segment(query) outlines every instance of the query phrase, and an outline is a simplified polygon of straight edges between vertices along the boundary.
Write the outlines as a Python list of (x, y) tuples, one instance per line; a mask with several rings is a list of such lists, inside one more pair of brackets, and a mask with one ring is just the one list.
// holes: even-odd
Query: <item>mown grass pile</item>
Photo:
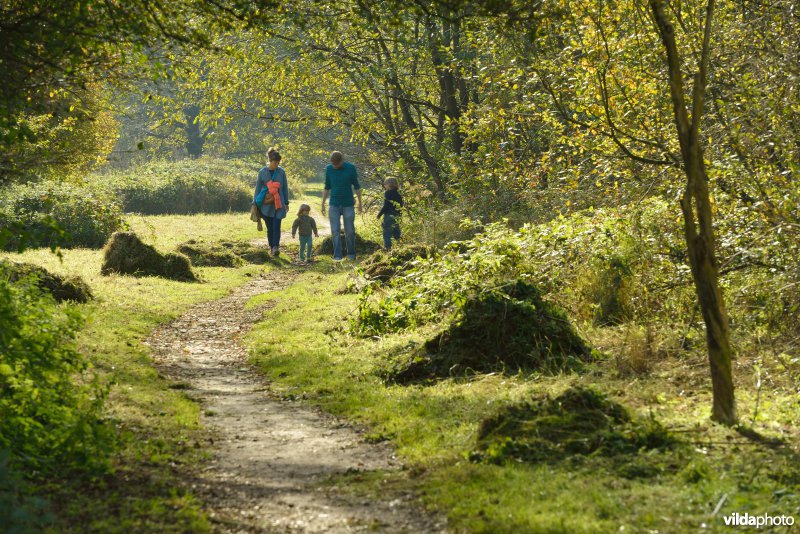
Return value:
[(177, 246), (178, 252), (187, 256), (194, 266), (223, 267), (238, 267), (247, 263), (255, 264), (280, 263), (278, 259), (271, 256), (267, 248), (254, 245), (248, 242), (223, 240), (214, 242), (207, 242), (192, 239)]
[(101, 271), (102, 275), (121, 274), (136, 276), (160, 276), (168, 279), (191, 282), (199, 280), (192, 270), (190, 260), (184, 255), (177, 253), (171, 253), (161, 254), (153, 247), (142, 242), (134, 232), (116, 232), (104, 249), (104, 257)]
[(389, 250), (378, 250), (363, 261), (360, 266), (366, 278), (384, 284), (388, 283), (396, 274), (401, 273), (411, 268), (417, 259), (429, 259), (435, 255), (435, 249), (430, 246), (417, 244), (396, 246)]
[(84, 303), (93, 298), (90, 288), (82, 278), (77, 276), (62, 276), (52, 273), (41, 267), (33, 264), (0, 260), (0, 278), (4, 278), (11, 282), (17, 282), (30, 277), (40, 289), (49, 293), (57, 302), (72, 301)]
[[(355, 237), (355, 242), (356, 254), (360, 255), (371, 254), (382, 247), (379, 243), (364, 238), (360, 233), (356, 232)], [(324, 254), (329, 255), (333, 254), (333, 242), (331, 236), (324, 236), (314, 247), (315, 254)], [(343, 255), (347, 254), (346, 246), (346, 242), (343, 231), (341, 234), (341, 243)]]
[(591, 349), (575, 330), (562, 310), (542, 299), (541, 293), (532, 285), (518, 281), (505, 286), (494, 288), (468, 297), (461, 307), (457, 309), (443, 330), (425, 343), (421, 350), (402, 353), (388, 360), (382, 374), (388, 381), (400, 383), (483, 372), (505, 372), (534, 371), (552, 373), (579, 369), (592, 355)]
[[(561, 462), (575, 455), (609, 457), (628, 456), (621, 461), (628, 462), (640, 452), (655, 450), (666, 452), (681, 446), (679, 441), (655, 420), (632, 416), (624, 406), (593, 388), (573, 387), (554, 398), (515, 403), (504, 407), (492, 416), (481, 421), (476, 449), (470, 456), (473, 461), (502, 464), (507, 462), (520, 461), (535, 463), (542, 462)], [(624, 474), (631, 476), (647, 476), (643, 470), (626, 470)]]

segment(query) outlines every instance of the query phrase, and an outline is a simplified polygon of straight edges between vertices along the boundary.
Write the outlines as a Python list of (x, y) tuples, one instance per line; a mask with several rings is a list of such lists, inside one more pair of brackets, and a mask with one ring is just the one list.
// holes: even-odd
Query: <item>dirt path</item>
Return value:
[(352, 428), (315, 410), (271, 398), (268, 384), (246, 364), (246, 352), (239, 343), (240, 336), (265, 314), (270, 308), (244, 310), (249, 297), (288, 286), (292, 275), (285, 272), (255, 279), (225, 298), (197, 306), (173, 322), (158, 329), (148, 340), (162, 374), (191, 385), (189, 394), (203, 404), (203, 423), (215, 432), (214, 457), (211, 463), (199, 471), (193, 490), (203, 499), (217, 530), (221, 532), (428, 532), (443, 531), (443, 526), (412, 506), (410, 494), (389, 500), (366, 500), (338, 494), (336, 487), (320, 485), (329, 477), (354, 470), (365, 471), (397, 468), (390, 449), (386, 446), (366, 444)]

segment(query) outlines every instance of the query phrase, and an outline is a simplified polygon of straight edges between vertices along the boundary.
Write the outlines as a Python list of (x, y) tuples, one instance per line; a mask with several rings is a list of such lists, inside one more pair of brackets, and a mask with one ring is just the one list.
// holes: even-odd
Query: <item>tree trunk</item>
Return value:
[(686, 186), (681, 202), (684, 220), (684, 230), (694, 284), (706, 328), (706, 337), (713, 393), (712, 420), (731, 426), (737, 422), (731, 364), (733, 352), (729, 342), (728, 319), (719, 283), (719, 271), (715, 253), (715, 239), (713, 227), (713, 216), (704, 161), (700, 127), (703, 112), (714, 0), (708, 0), (707, 6), (701, 59), (698, 72), (695, 76), (691, 101), (692, 111), (690, 118), (684, 93), (681, 62), (676, 45), (673, 26), (666, 17), (663, 0), (649, 0), (656, 25), (666, 52), (671, 99), (686, 179)]

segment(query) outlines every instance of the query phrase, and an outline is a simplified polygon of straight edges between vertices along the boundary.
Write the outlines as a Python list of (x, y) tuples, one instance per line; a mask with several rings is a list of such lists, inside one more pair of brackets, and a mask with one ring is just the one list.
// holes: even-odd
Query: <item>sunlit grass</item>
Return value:
[[(198, 504), (175, 479), (174, 468), (193, 464), (205, 455), (206, 436), (199, 424), (199, 406), (157, 373), (143, 340), (159, 325), (176, 317), (195, 304), (221, 297), (266, 267), (249, 265), (239, 268), (195, 268), (202, 278), (202, 283), (183, 283), (156, 277), (104, 276), (100, 274), (102, 250), (73, 249), (62, 251), (62, 260), (48, 250), (31, 250), (21, 254), (2, 254), (3, 258), (34, 263), (59, 274), (80, 275), (89, 285), (96, 299), (86, 304), (75, 305), (88, 319), (77, 340), (80, 350), (88, 356), (95, 370), (111, 388), (105, 411), (117, 430), (118, 444), (113, 460), (114, 472), (98, 480), (74, 479), (50, 482), (42, 488), (42, 495), (52, 501), (59, 511), (59, 528), (66, 530), (177, 532), (200, 532), (210, 528)], [(144, 240), (163, 252), (172, 251), (175, 245), (190, 238), (210, 239), (249, 239), (257, 236), (254, 225), (247, 220), (247, 214), (215, 215), (129, 217), (130, 224)]]
[[(456, 531), (483, 532), (643, 532), (725, 531), (722, 515), (739, 512), (800, 515), (796, 455), (787, 450), (779, 452), (741, 436), (736, 431), (712, 425), (708, 419), (710, 399), (702, 353), (689, 355), (700, 362), (689, 362), (676, 358), (657, 367), (651, 376), (627, 377), (616, 375), (611, 361), (600, 362), (586, 374), (552, 376), (495, 374), (467, 380), (444, 380), (433, 385), (387, 386), (375, 375), (376, 368), (392, 348), (426, 338), (425, 330), (370, 339), (355, 339), (342, 331), (346, 321), (356, 312), (357, 296), (338, 292), (345, 285), (348, 267), (334, 266), (326, 258), (287, 289), (257, 298), (276, 302), (269, 320), (252, 331), (247, 338), (255, 362), (271, 381), (273, 390), (289, 399), (303, 399), (366, 426), (368, 440), (390, 440), (408, 470), (391, 474), (345, 476), (335, 483), (366, 496), (384, 494), (389, 488), (418, 490), (427, 505), (446, 514)], [(674, 430), (689, 452), (679, 453), (677, 470), (642, 478), (625, 478), (604, 458), (562, 459), (536, 465), (510, 463), (502, 466), (471, 463), (466, 457), (474, 449), (479, 422), (505, 404), (531, 398), (554, 397), (576, 383), (600, 388), (646, 418), (651, 414)], [(779, 403), (776, 395), (761, 395), (761, 417), (765, 421), (781, 421), (797, 410), (789, 399)], [(739, 389), (739, 407), (743, 414), (753, 413), (754, 391), (746, 382)], [(658, 466), (674, 460), (658, 451), (638, 454), (635, 461)], [(759, 431), (774, 435), (769, 426), (758, 426)], [(716, 517), (710, 515), (721, 501)]]

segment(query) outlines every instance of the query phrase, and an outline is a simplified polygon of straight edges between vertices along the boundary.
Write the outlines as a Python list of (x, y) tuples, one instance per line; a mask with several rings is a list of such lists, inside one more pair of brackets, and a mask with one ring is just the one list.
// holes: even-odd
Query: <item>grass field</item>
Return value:
[[(54, 525), (57, 530), (111, 532), (195, 532), (208, 530), (209, 524), (188, 492), (177, 483), (176, 472), (201, 460), (205, 454), (206, 434), (198, 424), (199, 406), (173, 384), (159, 376), (142, 341), (159, 325), (174, 318), (194, 304), (220, 297), (266, 267), (249, 265), (237, 269), (215, 268), (195, 268), (203, 279), (203, 283), (182, 283), (154, 277), (100, 276), (102, 251), (83, 249), (63, 250), (63, 261), (47, 250), (33, 250), (20, 254), (2, 254), (8, 259), (37, 263), (58, 274), (80, 275), (90, 286), (96, 298), (88, 304), (77, 305), (89, 319), (77, 342), (104, 380), (112, 385), (106, 411), (119, 429), (117, 451), (113, 459), (111, 472), (99, 478), (89, 478), (77, 475), (64, 480), (43, 481), (40, 490), (54, 505), (58, 522)], [(198, 238), (210, 241), (229, 238), (246, 239), (257, 237), (255, 225), (249, 222), (246, 214), (130, 217), (130, 225), (144, 240), (163, 252), (174, 250), (175, 245), (190, 238)]]
[[(280, 397), (307, 402), (364, 426), (371, 441), (390, 441), (406, 468), (399, 472), (348, 475), (329, 483), (365, 496), (393, 491), (416, 490), (426, 506), (446, 514), (456, 532), (650, 532), (725, 531), (722, 517), (733, 512), (800, 516), (800, 463), (791, 449), (708, 423), (709, 396), (704, 355), (700, 352), (659, 362), (650, 376), (624, 378), (613, 372), (613, 361), (601, 361), (584, 374), (506, 376), (495, 374), (410, 386), (384, 385), (375, 373), (388, 352), (410, 343), (422, 343), (430, 333), (427, 329), (369, 339), (352, 338), (343, 329), (357, 307), (357, 296), (341, 292), (353, 267), (323, 258), (285, 290), (256, 297), (251, 306), (271, 299), (276, 305), (269, 318), (246, 337), (254, 361)], [(89, 283), (97, 299), (80, 307), (90, 320), (77, 341), (104, 379), (113, 384), (107, 411), (119, 430), (112, 471), (98, 477), (78, 476), (40, 483), (39, 493), (48, 496), (56, 512), (55, 530), (110, 532), (203, 532), (212, 528), (196, 500), (180, 482), (182, 473), (202, 462), (208, 452), (208, 433), (199, 426), (199, 408), (178, 385), (159, 376), (142, 341), (158, 326), (198, 303), (220, 297), (268, 267), (250, 265), (239, 268), (197, 268), (203, 283), (182, 283), (159, 279), (100, 275), (101, 250), (63, 250), (63, 260), (44, 250), (1, 256), (36, 263), (58, 273), (80, 275)], [(555, 396), (574, 385), (593, 385), (647, 418), (651, 414), (674, 432), (683, 445), (678, 453), (643, 452), (626, 458), (627, 464), (600, 456), (554, 458), (536, 464), (508, 462), (497, 465), (470, 461), (481, 421), (512, 401)], [(250, 240), (260, 236), (245, 214), (129, 217), (129, 224), (143, 239), (165, 253), (187, 239), (218, 240)], [(790, 390), (775, 388), (758, 392), (747, 367), (736, 367), (741, 418), (761, 434), (796, 440), (798, 404)], [(320, 203), (313, 190), (301, 200)]]
[[(708, 422), (709, 399), (703, 355), (697, 354), (698, 361), (664, 361), (650, 378), (615, 378), (608, 360), (582, 375), (538, 376), (483, 375), (472, 379), (448, 379), (429, 386), (385, 386), (374, 373), (387, 353), (400, 346), (425, 340), (426, 331), (356, 340), (343, 332), (344, 324), (356, 309), (358, 297), (341, 293), (348, 273), (324, 260), (283, 293), (258, 298), (276, 300), (272, 318), (249, 335), (254, 361), (285, 398), (302, 399), (367, 426), (370, 440), (390, 440), (409, 469), (396, 474), (346, 477), (338, 482), (353, 491), (380, 494), (388, 487), (418, 490), (427, 506), (446, 513), (457, 532), (653, 532), (726, 531), (722, 516), (733, 512), (798, 516), (800, 472), (796, 454), (744, 436), (736, 431), (712, 425)], [(474, 448), (480, 421), (510, 402), (556, 395), (575, 384), (598, 387), (645, 417), (651, 415), (673, 430), (681, 443), (680, 451), (662, 454), (651, 450), (616, 461), (598, 456), (555, 458), (536, 464), (510, 462), (499, 465), (475, 463), (467, 459)], [(786, 431), (796, 415), (796, 400), (774, 391), (769, 402), (760, 401), (763, 421), (781, 421)], [(755, 395), (747, 380), (740, 381), (739, 404), (742, 414), (753, 414)], [(755, 426), (764, 434), (781, 434), (772, 424)], [(267, 343), (267, 330), (282, 343)]]

